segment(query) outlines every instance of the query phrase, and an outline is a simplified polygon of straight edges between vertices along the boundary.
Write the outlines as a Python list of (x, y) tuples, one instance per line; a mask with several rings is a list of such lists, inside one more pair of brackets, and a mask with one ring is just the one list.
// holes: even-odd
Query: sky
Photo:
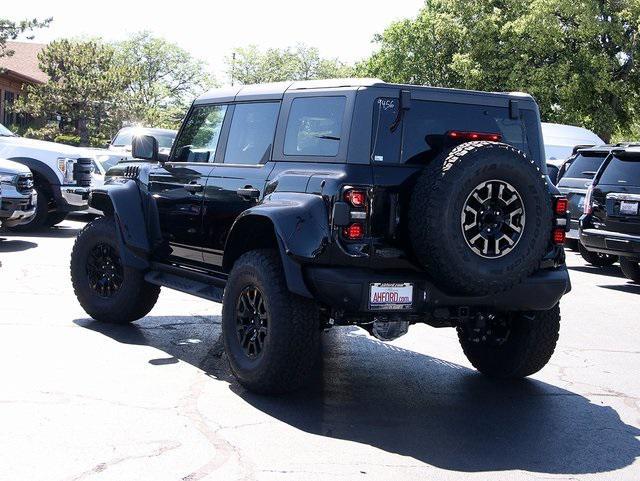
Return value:
[(16, 20), (53, 17), (53, 22), (49, 28), (36, 31), (35, 41), (45, 43), (57, 38), (70, 37), (99, 37), (111, 41), (124, 39), (133, 32), (147, 30), (181, 46), (195, 56), (207, 62), (220, 81), (226, 80), (224, 58), (234, 48), (254, 44), (263, 48), (292, 46), (301, 42), (319, 49), (324, 57), (336, 57), (346, 62), (353, 62), (368, 56), (375, 48), (371, 41), (375, 33), (380, 33), (394, 20), (415, 16), (425, 0), (395, 0), (391, 2), (376, 0), (321, 0), (314, 2), (299, 0), (211, 0), (205, 1), (187, 0), (161, 1), (117, 0), (97, 1), (30, 0), (4, 3), (0, 16)]

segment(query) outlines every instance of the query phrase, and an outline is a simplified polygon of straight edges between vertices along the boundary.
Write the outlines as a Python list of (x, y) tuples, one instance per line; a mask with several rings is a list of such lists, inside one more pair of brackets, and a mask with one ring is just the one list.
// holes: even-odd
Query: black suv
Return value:
[(557, 183), (558, 190), (568, 198), (571, 214), (570, 229), (567, 235), (567, 243), (570, 247), (578, 249), (584, 260), (597, 267), (604, 267), (612, 265), (618, 260), (616, 255), (588, 251), (579, 241), (579, 221), (584, 209), (584, 203), (587, 192), (598, 170), (612, 149), (620, 147), (622, 145), (603, 145), (599, 146), (578, 149), (562, 165), (560, 171), (560, 179)]
[(584, 213), (580, 221), (580, 242), (591, 252), (619, 256), (622, 270), (625, 275), (636, 282), (640, 282), (640, 147), (630, 146), (613, 149), (599, 170), (586, 196)]
[(156, 302), (161, 285), (222, 303), (223, 340), (231, 368), (241, 384), (256, 392), (275, 393), (295, 389), (307, 379), (319, 352), (320, 332), (334, 325), (359, 325), (383, 341), (403, 335), (414, 322), (456, 328), (465, 354), (480, 371), (496, 377), (523, 377), (544, 367), (555, 349), (560, 323), (559, 299), (571, 289), (562, 246), (568, 224), (567, 203), (547, 178), (538, 109), (530, 95), (500, 94), (387, 84), (377, 80), (335, 80), (248, 86), (215, 90), (194, 101), (167, 159), (159, 159), (157, 142), (151, 137), (139, 137), (134, 143), (134, 158), (159, 162), (124, 162), (109, 170), (105, 186), (92, 192), (89, 204), (107, 215), (89, 224), (79, 235), (72, 254), (71, 271), (75, 294), (88, 314), (101, 321), (128, 323), (145, 316)]

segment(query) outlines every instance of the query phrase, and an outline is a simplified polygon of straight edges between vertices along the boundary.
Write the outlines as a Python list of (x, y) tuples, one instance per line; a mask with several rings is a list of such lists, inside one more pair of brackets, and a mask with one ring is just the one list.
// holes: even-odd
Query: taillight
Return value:
[(555, 200), (555, 207), (554, 205), (555, 214), (559, 216), (564, 216), (568, 213), (569, 203), (568, 199), (565, 197), (557, 197)]
[(365, 230), (363, 224), (355, 222), (342, 229), (344, 237), (350, 240), (358, 240), (363, 238)]
[(362, 190), (354, 189), (347, 189), (344, 194), (344, 200), (349, 203), (353, 207), (358, 208), (362, 208), (366, 206), (366, 192)]
[(593, 185), (590, 185), (586, 193), (584, 203), (583, 213), (586, 214), (591, 214), (592, 212), (592, 205), (593, 189)]
[(564, 227), (560, 228), (561, 227), (556, 227), (553, 232), (553, 240), (554, 244), (558, 245), (562, 245), (565, 243), (566, 237), (566, 231)]
[(456, 140), (465, 141), (491, 141), (498, 142), (502, 140), (502, 135), (498, 133), (472, 132), (468, 131), (449, 131), (447, 135), (452, 139)]

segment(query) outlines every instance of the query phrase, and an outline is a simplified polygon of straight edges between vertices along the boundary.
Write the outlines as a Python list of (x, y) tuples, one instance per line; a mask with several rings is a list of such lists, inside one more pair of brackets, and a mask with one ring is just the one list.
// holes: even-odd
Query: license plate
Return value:
[(409, 283), (372, 283), (370, 286), (370, 300), (369, 305), (371, 310), (404, 310), (411, 309), (413, 305), (413, 284)]
[(621, 201), (620, 206), (620, 212), (621, 214), (632, 215), (638, 215), (638, 209), (639, 204), (636, 202)]

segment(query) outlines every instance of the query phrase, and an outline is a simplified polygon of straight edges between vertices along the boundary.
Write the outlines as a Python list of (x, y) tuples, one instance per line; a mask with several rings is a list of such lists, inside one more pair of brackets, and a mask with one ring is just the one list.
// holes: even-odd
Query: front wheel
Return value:
[(145, 316), (155, 306), (161, 287), (146, 282), (142, 272), (122, 264), (119, 248), (116, 238), (116, 225), (113, 217), (102, 217), (88, 224), (77, 237), (71, 255), (71, 279), (75, 294), (83, 309), (93, 318), (100, 321), (123, 324), (135, 321)]
[(467, 358), (476, 369), (486, 375), (498, 378), (521, 378), (536, 373), (545, 366), (553, 354), (559, 336), (560, 318), (559, 304), (547, 311), (512, 313), (504, 313), (484, 316), (483, 322), (457, 328), (459, 341)]
[(617, 256), (603, 253), (588, 251), (580, 242), (579, 247), (579, 252), (582, 258), (588, 263), (596, 267), (608, 267), (612, 265), (619, 260)]
[(290, 293), (287, 287), (279, 255), (276, 250), (255, 250), (242, 255), (236, 262), (229, 276), (223, 299), (222, 322), (224, 344), (231, 370), (241, 385), (254, 392), (265, 394), (277, 394), (292, 391), (302, 386), (308, 379), (319, 353), (320, 328), (318, 308), (313, 302)]
[(632, 280), (637, 283), (640, 283), (640, 263), (639, 261), (626, 258), (621, 258), (620, 263), (621, 269), (623, 273), (628, 279)]

